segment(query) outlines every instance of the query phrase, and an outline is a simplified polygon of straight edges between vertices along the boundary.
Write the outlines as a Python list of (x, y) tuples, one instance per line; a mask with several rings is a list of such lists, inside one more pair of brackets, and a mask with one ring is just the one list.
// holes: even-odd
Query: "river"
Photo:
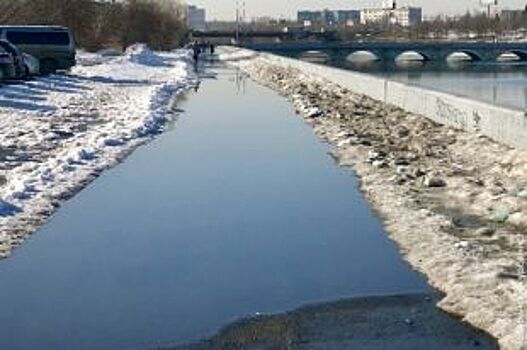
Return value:
[[(330, 57), (315, 55), (317, 63), (325, 64), (344, 69), (357, 71), (383, 77), (408, 84), (441, 91), (505, 107), (523, 110), (527, 109), (527, 62), (449, 62), (413, 62), (409, 64), (381, 63), (359, 64), (351, 62), (341, 55)], [(299, 53), (292, 53), (288, 56), (298, 57)], [(304, 59), (312, 60), (312, 53)]]

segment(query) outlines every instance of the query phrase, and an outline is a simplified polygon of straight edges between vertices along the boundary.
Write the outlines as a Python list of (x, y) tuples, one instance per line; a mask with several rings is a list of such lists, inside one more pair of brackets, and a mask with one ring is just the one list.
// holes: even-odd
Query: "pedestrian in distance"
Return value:
[(199, 43), (195, 42), (194, 42), (192, 46), (193, 54), (194, 63), (197, 64), (199, 60), (200, 52), (201, 54), (201, 49)]

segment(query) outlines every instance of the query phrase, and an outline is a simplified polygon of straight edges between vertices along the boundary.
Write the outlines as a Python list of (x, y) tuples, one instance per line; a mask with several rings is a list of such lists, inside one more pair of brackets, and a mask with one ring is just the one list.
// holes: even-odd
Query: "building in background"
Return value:
[(187, 27), (191, 30), (206, 30), (206, 13), (205, 9), (192, 5), (188, 5), (186, 13), (187, 23)]
[(299, 11), (297, 14), (297, 19), (298, 23), (302, 24), (306, 27), (314, 25), (333, 26), (337, 26), (342, 25), (351, 26), (360, 23), (360, 10), (332, 10), (326, 9), (321, 11)]
[(323, 11), (312, 11), (302, 10), (304, 11), (299, 11), (297, 14), (297, 22), (304, 25), (306, 27), (311, 26), (317, 24), (323, 24), (324, 22), (324, 18)]
[(351, 26), (355, 25), (360, 24), (361, 16), (361, 11), (359, 10), (337, 10), (336, 13), (339, 24), (343, 24), (347, 26)]
[(527, 5), (524, 9), (516, 10), (503, 10), (499, 13), (499, 17), (501, 21), (508, 22), (527, 22)]
[(404, 7), (398, 8), (395, 1), (383, 1), (383, 7), (379, 8), (369, 8), (361, 10), (361, 24), (384, 24), (399, 25), (403, 27), (410, 27), (422, 23), (422, 8), (412, 7)]

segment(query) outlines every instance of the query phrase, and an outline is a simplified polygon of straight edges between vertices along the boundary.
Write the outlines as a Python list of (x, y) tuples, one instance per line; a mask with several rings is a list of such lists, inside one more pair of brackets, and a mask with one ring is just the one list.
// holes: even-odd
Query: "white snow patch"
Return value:
[(138, 146), (164, 130), (165, 123), (173, 117), (171, 102), (174, 96), (194, 85), (196, 80), (188, 50), (182, 50), (166, 53), (153, 52), (144, 45), (139, 44), (131, 47), (121, 56), (106, 56), (81, 52), (78, 56), (79, 65), (66, 75), (54, 75), (17, 85), (0, 87), (0, 257), (9, 254), (11, 248), (19, 244), (22, 238), (36, 229), (39, 223), (53, 213), (61, 201), (72, 196), (102, 171), (116, 164)]

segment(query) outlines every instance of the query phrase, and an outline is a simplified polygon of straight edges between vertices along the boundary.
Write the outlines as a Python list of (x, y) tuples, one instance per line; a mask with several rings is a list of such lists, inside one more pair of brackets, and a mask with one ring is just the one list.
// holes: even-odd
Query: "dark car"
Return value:
[(33, 56), (39, 60), (41, 73), (45, 74), (54, 73), (58, 70), (65, 70), (69, 69), (76, 64), (76, 47), (73, 33), (67, 27), (49, 26), (0, 26), (0, 40), (6, 40), (15, 45), (22, 51)]
[(16, 46), (5, 40), (0, 40), (0, 51), (11, 55), (15, 71), (14, 77), (10, 78), (25, 78), (29, 75), (26, 67), (24, 63), (24, 58), (22, 52), (20, 52)]
[(13, 57), (12, 55), (0, 49), (0, 82), (4, 80), (16, 78), (16, 70)]

